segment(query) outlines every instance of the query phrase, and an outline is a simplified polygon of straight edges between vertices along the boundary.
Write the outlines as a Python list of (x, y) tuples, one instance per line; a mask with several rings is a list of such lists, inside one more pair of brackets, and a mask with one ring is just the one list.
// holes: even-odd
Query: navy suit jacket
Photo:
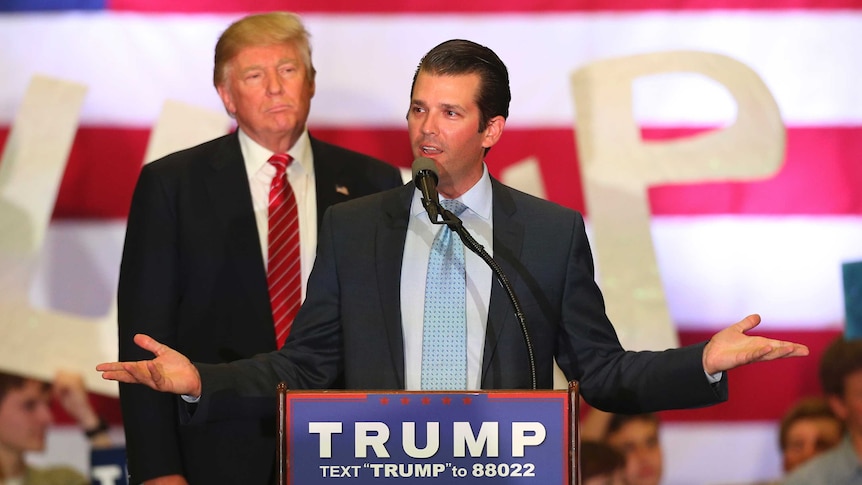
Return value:
[[(237, 413), (235, 402), (271, 399), (280, 380), (292, 388), (328, 388), (343, 378), (347, 389), (404, 389), (404, 366), (400, 300), (401, 264), (414, 185), (409, 185), (332, 207), (324, 216), (315, 266), (309, 279), (307, 296), (285, 346), (279, 351), (221, 366), (199, 364), (203, 394), (190, 423), (229, 419)], [(555, 358), (569, 380), (579, 380), (582, 394), (591, 405), (613, 412), (641, 412), (708, 405), (727, 399), (726, 377), (717, 385), (708, 384), (702, 365), (703, 344), (657, 352), (624, 352), (606, 315), (602, 295), (594, 280), (593, 260), (580, 213), (503, 186), (493, 178), (493, 255), (512, 284), (523, 309), (535, 353), (538, 388), (552, 387), (552, 366)], [(483, 359), (482, 387), (488, 389), (523, 389), (531, 387), (529, 364), (523, 336), (503, 287), (492, 285)], [(261, 409), (275, 411), (274, 399)]]
[[(146, 333), (188, 355), (196, 361), (214, 363), (233, 361), (276, 349), (266, 277), (247, 176), (236, 132), (146, 164), (139, 176), (129, 216), (118, 289), (120, 360), (139, 360), (153, 357), (133, 344), (134, 333)], [(273, 478), (275, 451), (275, 421), (271, 419), (235, 419), (203, 427), (178, 427), (177, 405), (171, 397), (141, 387), (120, 384), (120, 392), (131, 483), (169, 474), (184, 474), (191, 484), (268, 484)], [(378, 160), (311, 138), (319, 222), (328, 206), (403, 184), (396, 167)]]

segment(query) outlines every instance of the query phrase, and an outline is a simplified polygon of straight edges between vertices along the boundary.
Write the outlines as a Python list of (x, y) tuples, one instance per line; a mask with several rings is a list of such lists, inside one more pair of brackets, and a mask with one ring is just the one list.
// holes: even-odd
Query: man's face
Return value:
[(33, 380), (29, 380), (21, 387), (8, 390), (0, 405), (0, 448), (11, 453), (20, 453), (30, 451), (42, 451), (45, 446), (46, 431), (52, 420), (52, 416), (50, 408), (50, 394), (43, 383)]
[(414, 85), (411, 103), (407, 118), (412, 151), (415, 158), (426, 157), (434, 160), (438, 171), (439, 179), (437, 187), (439, 192), (448, 198), (456, 198), (465, 192), (477, 182), (483, 173), (482, 163), (485, 149), (495, 144), (501, 135), (505, 119), (501, 116), (494, 117), (483, 130), (479, 131), (480, 110), (475, 100), (480, 86), (479, 74), (451, 75), (435, 75), (420, 71)]
[(783, 452), (783, 463), (785, 472), (789, 472), (816, 455), (833, 447), (839, 443), (842, 437), (841, 423), (836, 419), (828, 417), (812, 417), (808, 418), (802, 418), (793, 422), (787, 430), (785, 448)]
[[(308, 73), (299, 51), (292, 45), (277, 44), (249, 47), (243, 49), (228, 63), (224, 81), (217, 89), (227, 111), (236, 118), (238, 126), (256, 142), (273, 151), (283, 151), (292, 146), (305, 127), (315, 87), (314, 81), (308, 77)], [(286, 148), (284, 140), (289, 140)]]
[(657, 485), (661, 480), (663, 464), (662, 452), (659, 442), (657, 425), (651, 421), (639, 419), (635, 419), (626, 423), (617, 431), (608, 435), (607, 442), (626, 456), (626, 475), (629, 485)]

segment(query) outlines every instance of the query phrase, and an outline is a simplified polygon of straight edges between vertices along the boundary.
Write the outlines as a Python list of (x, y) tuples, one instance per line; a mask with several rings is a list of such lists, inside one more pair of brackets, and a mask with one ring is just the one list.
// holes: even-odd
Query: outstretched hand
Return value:
[(103, 379), (127, 383), (143, 384), (155, 390), (177, 394), (198, 397), (201, 393), (201, 382), (200, 375), (197, 369), (184, 355), (144, 334), (137, 334), (134, 338), (135, 343), (142, 348), (151, 352), (155, 355), (155, 359), (132, 362), (116, 362), (99, 364), (95, 369), (102, 373)]
[(761, 321), (760, 315), (754, 314), (748, 316), (739, 322), (716, 333), (705, 347), (703, 354), (703, 362), (704, 370), (709, 374), (726, 371), (749, 363), (767, 361), (789, 357), (805, 356), (809, 354), (807, 346), (791, 342), (776, 340), (758, 336), (751, 336), (744, 334), (758, 325)]

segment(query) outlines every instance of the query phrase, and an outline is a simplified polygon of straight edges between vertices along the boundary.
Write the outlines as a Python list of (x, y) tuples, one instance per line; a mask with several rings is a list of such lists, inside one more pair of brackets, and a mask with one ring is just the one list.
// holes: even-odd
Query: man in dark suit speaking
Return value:
[[(239, 125), (235, 132), (153, 162), (143, 168), (136, 187), (129, 217), (119, 283), (119, 343), (121, 360), (139, 360), (150, 356), (133, 343), (134, 334), (148, 333), (198, 361), (217, 364), (276, 350), (288, 333), (314, 261), (320, 221), (325, 210), (336, 203), (402, 185), (400, 173), (393, 165), (312, 138), (305, 127), (316, 82), (307, 32), (297, 15), (280, 12), (248, 16), (232, 24), (221, 36), (215, 48), (214, 83), (227, 111)], [(200, 428), (179, 427), (175, 399), (139, 386), (120, 385), (130, 475), (133, 483), (266, 484), (274, 479), (275, 419), (234, 420)]]
[[(438, 381), (455, 382), (448, 389), (530, 388), (531, 379), (524, 339), (507, 296), (484, 263), (468, 251), (459, 263), (457, 249), (437, 257), (435, 240), (450, 229), (431, 222), (421, 196), (413, 184), (332, 207), (325, 213), (316, 263), (309, 281), (308, 297), (298, 315), (293, 332), (282, 350), (221, 366), (193, 363), (172, 349), (142, 334), (134, 341), (157, 356), (153, 361), (101, 364), (104, 378), (145, 384), (156, 389), (184, 395), (187, 400), (199, 399), (192, 421), (223, 418), (228, 400), (275, 394), (276, 383), (283, 380), (292, 388), (327, 388), (342, 377), (348, 389), (436, 389)], [(593, 260), (580, 213), (511, 189), (491, 178), (483, 159), (503, 134), (510, 97), (507, 68), (492, 50), (469, 41), (453, 40), (438, 45), (422, 59), (414, 77), (407, 123), (414, 156), (430, 158), (440, 178), (437, 184), (442, 205), (456, 200), (464, 225), (497, 261), (518, 295), (535, 353), (538, 387), (551, 388), (554, 358), (569, 380), (579, 380), (583, 396), (593, 406), (613, 412), (641, 412), (706, 405), (727, 399), (727, 379), (722, 372), (747, 363), (808, 354), (806, 346), (746, 335), (760, 320), (755, 314), (717, 333), (709, 342), (661, 352), (624, 351), (605, 312), (603, 298), (594, 280)], [(447, 296), (445, 311), (460, 308), (442, 322), (434, 321), (436, 297), (458, 285), (460, 292)], [(450, 284), (438, 289), (437, 259), (450, 260), (461, 275), (442, 278)], [(448, 334), (443, 345), (434, 330), (442, 326)], [(462, 328), (445, 327), (456, 320)], [(448, 347), (442, 358), (437, 347)]]

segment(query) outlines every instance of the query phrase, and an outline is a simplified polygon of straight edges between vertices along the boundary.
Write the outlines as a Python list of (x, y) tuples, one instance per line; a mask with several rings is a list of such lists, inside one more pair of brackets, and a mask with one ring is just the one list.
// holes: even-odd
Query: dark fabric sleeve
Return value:
[[(176, 248), (176, 218), (162, 186), (152, 171), (144, 167), (136, 186), (130, 211), (122, 259), (118, 292), (119, 357), (122, 362), (153, 358), (151, 354), (133, 343), (133, 336), (138, 333), (145, 333), (172, 347), (176, 345), (176, 302), (179, 283)], [(123, 415), (129, 471), (134, 483), (160, 476), (183, 473), (176, 429), (177, 417), (174, 396), (156, 392), (144, 386), (120, 384), (120, 401)]]
[(636, 352), (623, 350), (612, 324), (606, 316), (603, 297), (594, 279), (593, 260), (581, 215), (575, 213), (576, 220), (572, 231), (562, 306), (562, 321), (558, 336), (557, 361), (567, 378), (579, 380), (583, 397), (591, 405), (609, 412), (626, 413), (637, 413), (711, 405), (727, 399), (727, 375), (716, 385), (709, 384), (702, 365), (703, 343), (664, 351), (646, 351)]

